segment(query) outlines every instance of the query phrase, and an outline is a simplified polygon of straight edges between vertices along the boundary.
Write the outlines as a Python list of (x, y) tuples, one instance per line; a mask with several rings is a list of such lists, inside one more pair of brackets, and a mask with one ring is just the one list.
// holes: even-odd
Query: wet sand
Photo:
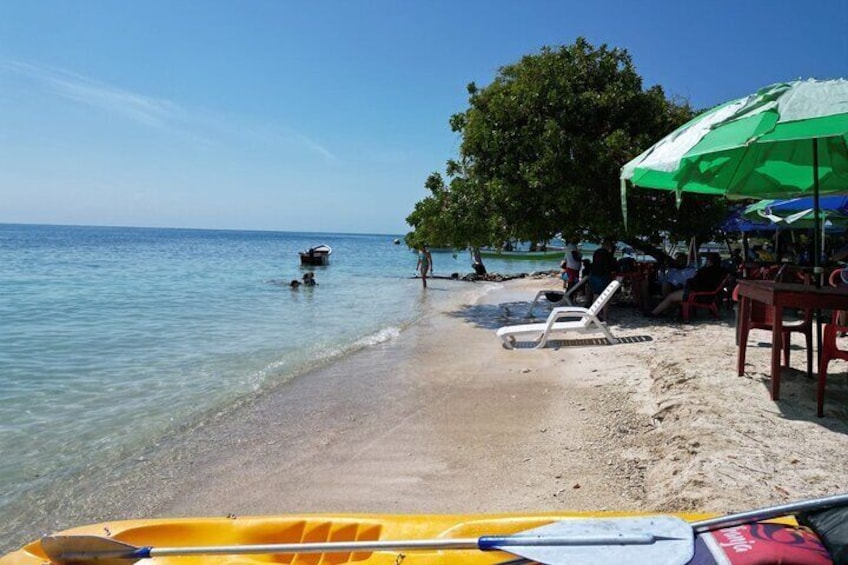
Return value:
[[(300, 377), (252, 401), (188, 429), (132, 461), (117, 474), (80, 482), (71, 505), (51, 510), (50, 517), (13, 541), (15, 547), (47, 530), (121, 518), (303, 512), (459, 513), (534, 510), (635, 510), (729, 512), (848, 490), (848, 383), (841, 363), (829, 383), (825, 419), (815, 417), (815, 383), (804, 374), (805, 355), (799, 344), (793, 350), (792, 367), (784, 372), (780, 402), (770, 400), (768, 332), (751, 332), (746, 376), (736, 376), (733, 313), (718, 321), (701, 316), (688, 325), (670, 319), (645, 319), (626, 305), (612, 305), (609, 326), (625, 343), (599, 346), (596, 340), (568, 340), (540, 350), (505, 350), (493, 332), (503, 324), (520, 323), (536, 289), (558, 287), (557, 278), (510, 280), (471, 305), (459, 300), (439, 300), (434, 312), (387, 342), (373, 346)], [(466, 283), (435, 280), (426, 291), (432, 296)]]

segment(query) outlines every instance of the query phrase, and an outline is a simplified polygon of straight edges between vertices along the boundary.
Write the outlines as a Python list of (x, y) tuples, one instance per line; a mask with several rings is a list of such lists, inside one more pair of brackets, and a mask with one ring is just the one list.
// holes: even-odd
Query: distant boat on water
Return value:
[(545, 250), (538, 250), (534, 251), (524, 250), (499, 250), (488, 248), (484, 248), (480, 250), (480, 254), (484, 257), (492, 257), (504, 259), (515, 259), (538, 260), (558, 258), (562, 258), (564, 253), (564, 248), (548, 246)]
[(329, 257), (332, 253), (332, 249), (329, 245), (321, 244), (299, 253), (301, 262), (301, 265), (319, 266), (328, 265), (329, 263)]

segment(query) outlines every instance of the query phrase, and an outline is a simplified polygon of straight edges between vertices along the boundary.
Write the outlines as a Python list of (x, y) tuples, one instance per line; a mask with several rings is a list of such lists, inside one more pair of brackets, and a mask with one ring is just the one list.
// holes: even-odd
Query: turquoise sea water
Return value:
[[(434, 281), (426, 292), (413, 277), (417, 257), (404, 245), (392, 244), (397, 235), (369, 235), (18, 225), (0, 224), (0, 479), (0, 516), (15, 512), (16, 504), (40, 504), (49, 509), (51, 497), (68, 496), (54, 485), (85, 472), (91, 459), (120, 461), (156, 443), (157, 439), (210, 411), (220, 409), (367, 345), (390, 339), (424, 313), (422, 293), (449, 290), (475, 284), (458, 281)], [(490, 272), (512, 273), (557, 268), (557, 261), (518, 261), (486, 260)], [(471, 272), (468, 254), (434, 253), (436, 275)], [(334, 248), (329, 267), (300, 267), (297, 252), (323, 242)], [(288, 283), (308, 270), (314, 271), (318, 286), (291, 290)]]

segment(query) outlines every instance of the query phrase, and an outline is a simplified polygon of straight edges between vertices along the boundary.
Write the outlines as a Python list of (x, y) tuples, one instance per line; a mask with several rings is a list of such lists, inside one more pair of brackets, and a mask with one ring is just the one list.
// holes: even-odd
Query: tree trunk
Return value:
[(635, 238), (627, 238), (622, 240), (636, 250), (644, 254), (654, 257), (658, 263), (665, 264), (669, 264), (673, 262), (673, 258), (662, 250), (653, 246), (650, 244)]
[(487, 272), (482, 259), (479, 248), (473, 246), (470, 250), (472, 257), (472, 267), (477, 275), (483, 275), (487, 274)]

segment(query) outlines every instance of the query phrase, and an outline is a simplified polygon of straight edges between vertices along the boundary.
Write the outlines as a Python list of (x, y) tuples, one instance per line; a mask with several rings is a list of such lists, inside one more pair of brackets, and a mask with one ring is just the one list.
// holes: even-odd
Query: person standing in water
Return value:
[(420, 274), (422, 279), (423, 287), (426, 288), (427, 284), (426, 279), (432, 268), (432, 257), (426, 245), (421, 245), (418, 249), (418, 261), (416, 269)]

